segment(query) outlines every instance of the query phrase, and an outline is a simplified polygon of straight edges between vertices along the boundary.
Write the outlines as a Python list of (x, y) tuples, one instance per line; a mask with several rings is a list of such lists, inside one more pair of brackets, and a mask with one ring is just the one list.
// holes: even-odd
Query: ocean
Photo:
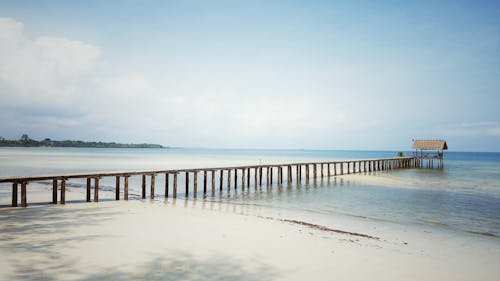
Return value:
[[(215, 194), (211, 194), (210, 183), (208, 196), (204, 199), (201, 185), (203, 176), (199, 174), (197, 199), (192, 199), (192, 190), (188, 201), (229, 204), (244, 206), (247, 212), (263, 215), (267, 212), (287, 217), (298, 217), (305, 220), (330, 224), (340, 216), (368, 220), (375, 224), (379, 222), (408, 225), (471, 235), (487, 236), (497, 240), (500, 235), (500, 153), (454, 152), (445, 152), (445, 169), (404, 169), (378, 172), (365, 176), (368, 180), (346, 177), (332, 177), (306, 182), (277, 185), (276, 180), (270, 186), (264, 183), (260, 188), (252, 184), (249, 188), (227, 189), (225, 180), (223, 192), (218, 192), (218, 180)], [(0, 148), (0, 177), (91, 172), (156, 170), (165, 169), (196, 168), (261, 164), (382, 158), (395, 157), (397, 151), (347, 151), (325, 150), (256, 150), (234, 149), (188, 149), (183, 148), (161, 149), (32, 148)], [(130, 199), (139, 199), (140, 189), (140, 177), (131, 177), (130, 182)], [(157, 175), (156, 180), (156, 201), (163, 200), (164, 175)], [(0, 198), (4, 203), (10, 200), (10, 184), (0, 184)], [(103, 190), (114, 190), (114, 178), (103, 178), (100, 185)], [(184, 199), (184, 176), (179, 177), (178, 201)], [(83, 179), (68, 182), (70, 187), (85, 190)], [(373, 177), (382, 179), (372, 181)]]

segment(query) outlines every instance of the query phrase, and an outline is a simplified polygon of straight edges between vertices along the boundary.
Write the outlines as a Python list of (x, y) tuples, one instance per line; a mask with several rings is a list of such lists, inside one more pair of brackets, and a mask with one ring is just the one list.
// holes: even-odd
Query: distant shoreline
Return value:
[(12, 140), (0, 139), (0, 147), (53, 147), (94, 148), (170, 148), (170, 147), (157, 144), (141, 143), (143, 144), (134, 144), (132, 143), (128, 144), (112, 142), (87, 142), (79, 140), (65, 140), (61, 141), (53, 140), (47, 138), (41, 141), (33, 140), (24, 135), (21, 139), (17, 140)]

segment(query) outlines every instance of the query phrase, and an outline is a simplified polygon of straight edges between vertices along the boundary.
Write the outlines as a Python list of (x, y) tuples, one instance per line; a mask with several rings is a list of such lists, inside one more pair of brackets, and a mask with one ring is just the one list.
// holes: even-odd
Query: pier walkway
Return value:
[[(227, 189), (240, 187), (244, 189), (251, 186), (262, 186), (264, 175), (266, 184), (272, 184), (275, 179), (278, 186), (285, 183), (302, 182), (303, 177), (306, 182), (320, 178), (347, 174), (420, 167), (420, 160), (416, 157), (399, 157), (393, 158), (358, 160), (350, 160), (327, 162), (317, 162), (259, 165), (206, 168), (198, 168), (167, 170), (117, 172), (35, 176), (23, 177), (6, 177), (0, 178), (0, 183), (12, 183), (12, 207), (18, 207), (18, 201), (19, 186), (21, 195), (20, 205), (25, 208), (28, 204), (27, 193), (28, 183), (39, 181), (52, 181), (52, 204), (65, 204), (66, 184), (68, 180), (83, 179), (86, 183), (86, 202), (99, 202), (99, 180), (105, 177), (114, 177), (116, 181), (115, 200), (121, 200), (120, 195), (123, 194), (123, 199), (128, 201), (129, 193), (129, 177), (142, 177), (142, 199), (146, 198), (146, 187), (147, 177), (150, 177), (150, 198), (154, 200), (155, 192), (155, 178), (160, 175), (165, 177), (164, 192), (165, 199), (170, 196), (176, 199), (178, 191), (178, 176), (184, 176), (185, 198), (189, 197), (190, 191), (195, 198), (198, 193), (198, 178), (201, 173), (203, 181), (200, 185), (205, 196), (207, 192), (207, 188), (211, 187), (212, 195), (216, 188), (222, 191), (226, 182)], [(123, 181), (123, 193), (119, 192)]]

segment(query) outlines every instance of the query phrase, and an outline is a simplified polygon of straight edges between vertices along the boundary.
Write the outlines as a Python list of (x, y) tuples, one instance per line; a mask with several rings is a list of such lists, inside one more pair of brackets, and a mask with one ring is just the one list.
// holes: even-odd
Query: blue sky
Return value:
[(500, 151), (500, 91), (500, 3), (492, 1), (378, 1), (149, 1), (0, 1), (0, 137), (15, 138), (26, 132), (34, 138), (75, 139), (129, 142), (151, 142), (174, 146), (268, 148), (353, 149), (406, 149), (413, 138), (445, 138), (452, 150), (485, 151)]

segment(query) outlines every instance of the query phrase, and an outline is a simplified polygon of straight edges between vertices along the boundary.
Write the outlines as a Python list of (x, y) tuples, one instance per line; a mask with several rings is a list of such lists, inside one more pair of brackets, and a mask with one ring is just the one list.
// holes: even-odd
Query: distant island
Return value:
[(68, 140), (58, 141), (47, 138), (41, 141), (34, 140), (30, 138), (27, 134), (23, 134), (19, 140), (8, 140), (0, 137), (0, 147), (74, 147), (97, 148), (169, 148), (158, 144), (149, 144), (145, 143), (139, 144), (127, 144), (112, 142), (88, 142), (77, 140)]

